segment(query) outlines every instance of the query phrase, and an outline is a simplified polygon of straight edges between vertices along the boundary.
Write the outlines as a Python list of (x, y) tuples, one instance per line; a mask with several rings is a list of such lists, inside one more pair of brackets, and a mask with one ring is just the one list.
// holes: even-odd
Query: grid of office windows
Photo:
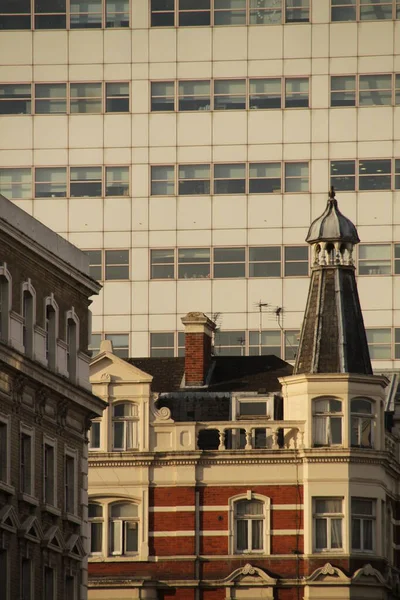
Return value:
[(150, 279), (190, 279), (262, 277), (278, 277), (285, 276), (292, 277), (307, 276), (309, 271), (309, 250), (307, 245), (301, 246), (264, 246), (244, 247), (184, 248), (150, 249)]
[(130, 104), (130, 90), (128, 82), (79, 82), (75, 83), (45, 83), (41, 84), (19, 83), (0, 83), (0, 115), (44, 114), (88, 114), (111, 113), (128, 113)]
[(213, 0), (156, 0), (151, 0), (151, 27), (166, 27), (181, 26), (185, 27), (202, 26), (266, 25), (271, 25), (285, 23), (300, 23), (309, 21), (310, 5), (310, 0)]
[(309, 107), (309, 77), (283, 78), (228, 79), (167, 81), (155, 81), (151, 83), (151, 112), (230, 110), (261, 109), (300, 108)]
[(0, 168), (0, 192), (10, 200), (36, 198), (81, 197), (116, 197), (129, 195), (129, 166), (114, 166), (104, 167), (100, 166), (74, 167), (47, 167), (25, 168)]
[(6, 0), (2, 0), (0, 7), (0, 30), (36, 29), (40, 30), (47, 29), (67, 29), (120, 28), (129, 27), (129, 0)]
[(305, 161), (299, 162), (277, 162), (210, 164), (158, 165), (151, 167), (151, 196), (180, 195), (239, 194), (251, 194), (292, 193), (309, 192), (309, 163)]
[(351, 107), (358, 106), (362, 107), (400, 105), (400, 74), (371, 74), (331, 76), (330, 107)]
[(114, 354), (122, 358), (129, 358), (130, 354), (129, 343), (129, 333), (92, 333), (90, 341), (88, 348), (93, 357), (98, 354), (100, 350), (100, 345), (102, 340), (108, 340), (112, 342)]
[(330, 161), (330, 169), (331, 185), (333, 185), (336, 191), (368, 191), (400, 189), (400, 159), (390, 159), (378, 158), (380, 159), (338, 160)]
[(400, 18), (400, 0), (331, 0), (331, 21), (355, 21), (388, 20)]
[(87, 250), (85, 251), (89, 258), (89, 265), (90, 275), (95, 279), (100, 281), (111, 280), (130, 280), (129, 249), (119, 249), (117, 250)]
[[(214, 355), (240, 356), (247, 355), (267, 355), (272, 354), (290, 361), (295, 359), (299, 342), (300, 330), (269, 330), (255, 331), (235, 330), (231, 331), (217, 330), (214, 337)], [(185, 332), (150, 332), (150, 357), (164, 357), (185, 356)]]

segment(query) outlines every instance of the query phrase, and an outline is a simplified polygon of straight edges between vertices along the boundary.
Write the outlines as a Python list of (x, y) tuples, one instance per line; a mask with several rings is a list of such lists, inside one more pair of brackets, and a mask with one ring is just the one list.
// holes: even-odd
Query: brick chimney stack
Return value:
[(215, 323), (209, 319), (206, 315), (200, 312), (191, 312), (181, 319), (185, 327), (185, 386), (189, 387), (204, 386), (211, 360), (212, 334), (216, 327)]

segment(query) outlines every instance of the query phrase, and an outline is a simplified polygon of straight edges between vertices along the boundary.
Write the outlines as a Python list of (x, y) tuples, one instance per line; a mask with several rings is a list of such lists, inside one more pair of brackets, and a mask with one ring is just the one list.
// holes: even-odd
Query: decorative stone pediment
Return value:
[(220, 583), (225, 584), (249, 586), (275, 586), (277, 581), (277, 580), (271, 577), (264, 571), (248, 563), (243, 567), (241, 567), (233, 571), (227, 578), (223, 579)]
[(100, 353), (91, 361), (90, 368), (90, 384), (105, 384), (113, 382), (117, 382), (125, 384), (132, 383), (151, 383), (153, 378), (152, 376), (139, 369), (135, 366), (120, 358), (111, 352), (106, 351)]
[(86, 555), (83, 545), (82, 541), (79, 535), (73, 533), (68, 539), (65, 545), (66, 552), (69, 557), (78, 560), (82, 560)]
[(325, 583), (329, 584), (336, 583), (349, 583), (350, 579), (338, 568), (333, 566), (329, 563), (326, 563), (324, 566), (317, 569), (307, 578), (307, 583), (319, 583), (317, 584)]
[(20, 530), (20, 535), (25, 538), (38, 544), (43, 538), (43, 533), (39, 522), (36, 516), (28, 516), (22, 524)]
[(10, 505), (5, 505), (0, 511), (0, 528), (10, 531), (14, 533), (18, 530), (19, 522), (18, 516), (14, 508)]
[(371, 585), (371, 584), (380, 585), (386, 585), (387, 582), (382, 574), (370, 564), (366, 564), (355, 572), (352, 578), (352, 583), (362, 584), (366, 584)]
[(64, 548), (64, 541), (61, 532), (57, 526), (51, 526), (48, 530), (43, 536), (42, 545), (47, 548), (56, 552), (63, 552)]

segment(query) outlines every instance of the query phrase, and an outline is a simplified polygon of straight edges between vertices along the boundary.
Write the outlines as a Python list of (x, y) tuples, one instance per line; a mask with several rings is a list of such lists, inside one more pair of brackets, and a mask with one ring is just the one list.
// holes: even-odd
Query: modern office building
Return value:
[(0, 192), (90, 254), (92, 273), (104, 286), (93, 306), (93, 350), (99, 349), (101, 339), (111, 339), (119, 356), (174, 356), (185, 351), (181, 316), (192, 310), (205, 312), (217, 321), (216, 352), (235, 354), (275, 353), (289, 360), (295, 356), (308, 286), (310, 259), (304, 240), (309, 222), (322, 211), (330, 184), (341, 192), (341, 208), (357, 224), (361, 242), (356, 257), (359, 290), (374, 369), (394, 369), (400, 365), (400, 307), (398, 276), (400, 269), (400, 8), (396, 0), (56, 0), (0, 0)]

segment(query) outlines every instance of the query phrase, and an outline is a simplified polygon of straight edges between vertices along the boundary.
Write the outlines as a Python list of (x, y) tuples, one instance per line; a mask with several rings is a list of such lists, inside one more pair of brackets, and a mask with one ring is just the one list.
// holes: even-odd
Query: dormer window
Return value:
[(332, 398), (323, 398), (314, 401), (313, 408), (313, 446), (330, 446), (342, 444), (342, 401)]
[(373, 411), (373, 402), (367, 399), (359, 398), (351, 400), (351, 446), (356, 447), (369, 448), (373, 448), (373, 420), (374, 416)]
[(138, 441), (138, 407), (136, 404), (129, 402), (121, 402), (113, 406), (113, 450), (121, 451), (132, 450), (137, 450), (139, 446)]

